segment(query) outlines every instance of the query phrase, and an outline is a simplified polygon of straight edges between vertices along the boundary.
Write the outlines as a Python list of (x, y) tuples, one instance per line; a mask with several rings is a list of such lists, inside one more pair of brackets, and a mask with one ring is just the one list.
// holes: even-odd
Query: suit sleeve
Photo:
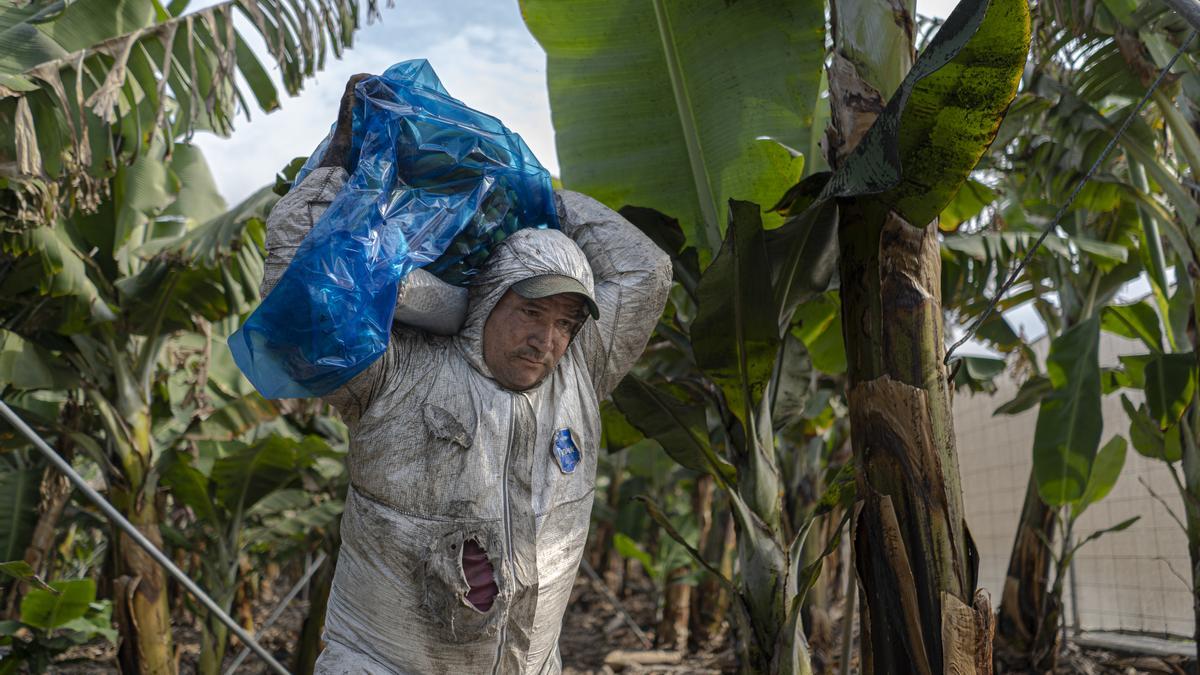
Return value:
[(604, 397), (610, 393), (639, 358), (664, 309), (672, 278), (670, 257), (623, 217), (590, 197), (570, 191), (557, 191), (556, 203), (563, 232), (573, 239), (586, 255), (593, 273), (596, 299), (600, 314), (599, 320), (587, 323), (579, 336), (598, 396)]

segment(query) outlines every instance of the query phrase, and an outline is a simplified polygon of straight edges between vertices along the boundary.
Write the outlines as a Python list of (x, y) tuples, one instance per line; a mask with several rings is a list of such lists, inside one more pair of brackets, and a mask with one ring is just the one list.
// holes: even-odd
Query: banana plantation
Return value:
[[(1200, 369), (1195, 343), (1200, 277), (1200, 6), (1189, 0), (965, 0), (938, 18), (909, 0), (504, 0), (542, 51), (561, 185), (614, 209), (671, 259), (669, 299), (638, 362), (602, 402), (591, 519), (559, 646), (563, 672), (928, 673), (1195, 672), (1200, 610)], [(359, 31), (410, 10), (405, 0), (229, 0), (192, 6), (185, 0), (0, 0), (0, 457), (0, 673), (317, 673), (339, 554), (355, 425), (320, 399), (265, 399), (241, 373), (226, 343), (262, 300), (268, 213), (293, 187), (306, 156), (268, 169), (241, 203), (227, 204), (195, 135), (233, 136), (243, 116), (275, 112), (334, 62), (354, 63)], [(1082, 646), (1079, 613), (1089, 587), (1075, 583), (1076, 560), (1105, 542), (1131, 541), (1144, 514), (1103, 506), (1117, 484), (1134, 489), (1127, 458), (1170, 478), (1146, 503), (1171, 517), (1166, 536), (1188, 555), (1171, 580), (1192, 612), (1161, 668)], [(997, 421), (1027, 413), (1034, 422), (1002, 544), (1003, 582), (983, 582), (971, 506), (985, 497), (965, 488), (960, 405), (1009, 391), (990, 411)], [(1101, 341), (1114, 337), (1130, 348), (1117, 359), (1102, 358)], [(436, 10), (457, 22), (467, 10), (447, 1)], [(326, 127), (311, 129), (295, 155), (316, 145)]]

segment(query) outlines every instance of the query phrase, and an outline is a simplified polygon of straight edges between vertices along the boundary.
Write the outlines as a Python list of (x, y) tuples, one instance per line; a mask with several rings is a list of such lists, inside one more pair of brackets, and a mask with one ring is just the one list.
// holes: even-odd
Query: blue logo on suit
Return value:
[(570, 429), (564, 428), (555, 432), (551, 451), (557, 462), (561, 471), (566, 474), (572, 473), (581, 460), (581, 452), (573, 440)]

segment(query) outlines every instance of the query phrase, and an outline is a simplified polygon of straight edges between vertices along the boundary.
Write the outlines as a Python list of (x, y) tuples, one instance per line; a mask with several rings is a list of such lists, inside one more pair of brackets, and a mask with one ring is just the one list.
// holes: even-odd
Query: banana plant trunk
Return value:
[(228, 643), (228, 628), (225, 624), (214, 618), (208, 618), (205, 622), (201, 635), (200, 653), (197, 668), (198, 675), (216, 675), (222, 672), (222, 665)]
[[(177, 671), (173, 650), (166, 575), (162, 568), (139, 546), (122, 532), (118, 537), (117, 556), (119, 575), (114, 581), (114, 602), (123, 640), (120, 649), (120, 658), (123, 672), (160, 675), (174, 675)], [(134, 500), (124, 514), (151, 543), (161, 549), (162, 542), (157, 509), (152, 499)]]
[[(23, 559), (38, 575), (49, 576), (59, 522), (71, 494), (71, 486), (66, 477), (55, 467), (49, 465), (44, 471), (41, 487), (41, 497), (38, 509), (38, 519), (28, 545), (25, 550)], [(22, 600), (29, 589), (28, 584), (21, 582), (12, 584), (5, 604), (3, 616), (17, 618)], [(62, 454), (66, 445), (60, 441), (57, 450)]]
[(1184, 437), (1182, 447), (1183, 489), (1186, 493), (1181, 495), (1183, 499), (1187, 532), (1189, 558), (1192, 572), (1191, 579), (1195, 621), (1194, 626), (1194, 636), (1197, 646), (1197, 657), (1200, 661), (1200, 393), (1194, 395), (1192, 404), (1182, 423), (1189, 425), (1182, 430)]
[[(839, 205), (840, 289), (848, 370), (847, 396), (861, 507), (855, 529), (854, 558), (862, 591), (861, 673), (991, 673), (994, 620), (987, 594), (976, 592), (977, 553), (965, 524), (945, 350), (940, 284), (941, 262), (936, 223), (911, 223), (870, 196), (844, 200)], [(835, 0), (830, 4), (835, 47), (828, 70), (831, 112), (828, 149), (831, 166), (839, 167), (869, 129), (914, 62), (914, 6), (908, 1)]]
[(1019, 670), (1032, 669), (1042, 672), (1053, 668), (1059, 633), (1056, 620), (1048, 620), (1052, 615), (1056, 619), (1061, 615), (1060, 599), (1050, 592), (1050, 574), (1053, 554), (1044, 542), (1054, 540), (1056, 521), (1054, 511), (1040, 498), (1034, 477), (1031, 473), (1001, 597), (996, 639), (998, 655), (1012, 668)]
[[(197, 675), (220, 675), (229, 643), (228, 627), (214, 614), (205, 610), (201, 615), (200, 651), (197, 668)], [(237, 577), (234, 565), (227, 560), (221, 560), (218, 566), (229, 571), (225, 579), (220, 582), (211, 583), (210, 592), (217, 604), (228, 614), (238, 591)]]
[(849, 380), (848, 396), (853, 449), (858, 463), (858, 491), (863, 504), (856, 530), (855, 559), (864, 594), (863, 673), (991, 673), (994, 621), (986, 594), (975, 594), (977, 555), (965, 526), (944, 349), (940, 289), (940, 254), (935, 225), (914, 226), (875, 204), (845, 204), (839, 228), (843, 311)]
[(680, 566), (670, 571), (664, 583), (662, 616), (656, 634), (657, 647), (677, 651), (686, 650), (688, 639), (688, 623), (692, 594), (692, 586), (687, 582), (687, 577), (691, 570), (690, 566)]
[[(721, 638), (731, 602), (731, 596), (728, 590), (711, 575), (706, 575), (698, 581), (696, 596), (692, 604), (693, 614), (690, 633), (696, 645), (706, 645)], [(702, 552), (706, 559), (718, 562), (718, 567), (726, 578), (732, 578), (736, 545), (736, 536), (732, 520), (725, 504), (719, 504), (711, 528), (702, 542)]]

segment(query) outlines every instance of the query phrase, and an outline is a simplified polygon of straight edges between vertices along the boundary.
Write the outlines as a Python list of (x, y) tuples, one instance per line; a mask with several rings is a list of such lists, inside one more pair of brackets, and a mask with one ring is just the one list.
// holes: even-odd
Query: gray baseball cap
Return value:
[(573, 293), (582, 296), (593, 319), (599, 319), (599, 311), (598, 306), (590, 290), (585, 287), (581, 282), (570, 276), (555, 274), (546, 274), (527, 278), (513, 284), (512, 289), (519, 295), (528, 299), (538, 299), (564, 293)]

